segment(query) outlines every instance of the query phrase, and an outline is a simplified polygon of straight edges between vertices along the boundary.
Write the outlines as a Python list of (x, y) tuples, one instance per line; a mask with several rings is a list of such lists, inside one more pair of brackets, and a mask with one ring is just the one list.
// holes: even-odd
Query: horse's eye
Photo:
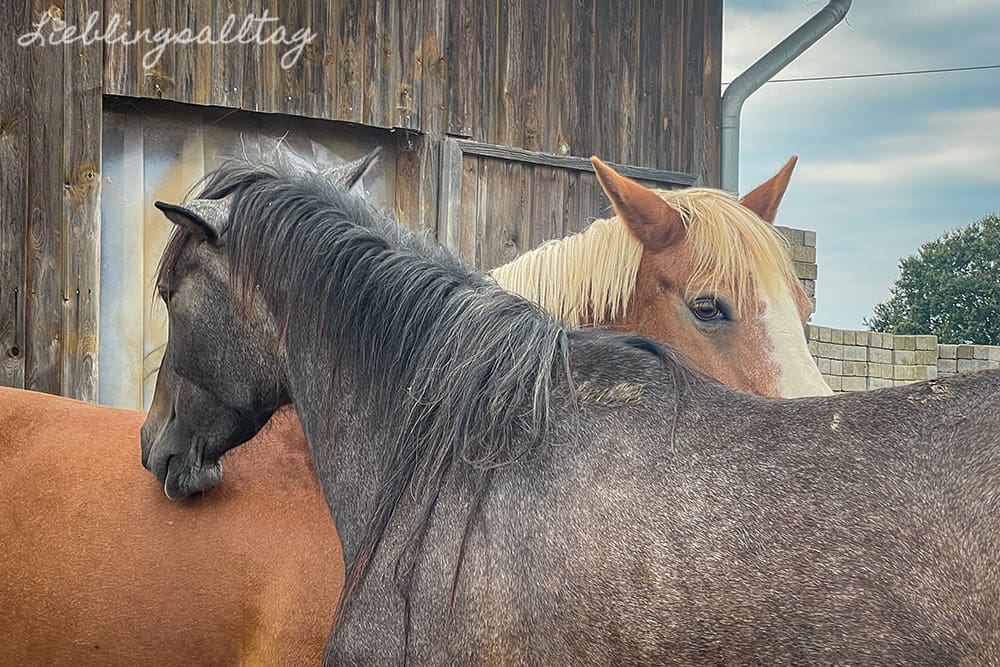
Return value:
[(160, 298), (166, 305), (170, 302), (175, 292), (168, 287), (164, 285), (157, 285), (157, 291)]
[(704, 297), (696, 299), (691, 305), (690, 308), (695, 317), (703, 321), (715, 321), (727, 319), (725, 314), (716, 299), (711, 297)]

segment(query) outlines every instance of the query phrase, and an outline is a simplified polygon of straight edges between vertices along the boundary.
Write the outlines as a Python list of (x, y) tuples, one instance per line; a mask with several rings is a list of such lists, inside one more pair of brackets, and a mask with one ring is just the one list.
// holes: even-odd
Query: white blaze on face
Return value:
[(781, 294), (763, 293), (764, 310), (761, 316), (766, 334), (770, 340), (773, 351), (773, 361), (779, 372), (778, 386), (781, 397), (789, 398), (819, 395), (832, 395), (832, 391), (823, 379), (808, 349), (801, 319), (791, 294), (782, 290)]

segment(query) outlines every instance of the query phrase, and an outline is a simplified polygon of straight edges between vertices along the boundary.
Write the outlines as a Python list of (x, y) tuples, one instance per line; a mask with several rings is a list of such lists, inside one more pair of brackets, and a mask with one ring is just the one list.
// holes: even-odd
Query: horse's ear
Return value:
[(792, 156), (782, 169), (773, 177), (750, 192), (740, 199), (741, 204), (755, 213), (766, 222), (774, 223), (778, 208), (789, 183), (794, 168), (797, 162), (797, 156)]
[(382, 149), (377, 146), (367, 154), (357, 159), (326, 169), (323, 173), (325, 177), (335, 184), (350, 190), (360, 185), (362, 179), (374, 166), (377, 162)]
[(645, 247), (652, 251), (661, 250), (681, 240), (687, 232), (681, 215), (653, 191), (630, 179), (619, 174), (595, 156), (590, 158), (603, 191), (613, 205), (617, 214), (636, 238), (640, 240)]
[(209, 220), (207, 215), (196, 206), (192, 205), (179, 205), (171, 204), (156, 200), (154, 204), (172, 223), (186, 228), (195, 234), (210, 241), (216, 241), (219, 236), (219, 231), (214, 222)]

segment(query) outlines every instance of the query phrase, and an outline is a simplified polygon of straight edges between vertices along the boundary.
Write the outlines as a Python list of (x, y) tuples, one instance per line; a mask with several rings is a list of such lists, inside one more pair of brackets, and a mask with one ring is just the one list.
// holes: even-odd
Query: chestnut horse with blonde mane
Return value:
[[(140, 464), (136, 445), (144, 413), (112, 409), (19, 390), (0, 388), (0, 600), (0, 644), (5, 664), (148, 665), (311, 664), (320, 660), (345, 573), (339, 541), (312, 468), (302, 430), (291, 411), (276, 415), (251, 444), (226, 458), (226, 482), (216, 489), (181, 503), (171, 503)], [(597, 221), (583, 233), (547, 244), (492, 273), (500, 283), (535, 300), (563, 321), (636, 330), (670, 341), (722, 381), (753, 393), (778, 396), (790, 376), (780, 354), (806, 353), (802, 325), (810, 310), (771, 226), (795, 161), (738, 203), (725, 193), (703, 189), (654, 193), (666, 208), (598, 162), (594, 164), (619, 216), (609, 221)], [(797, 310), (788, 341), (775, 338), (766, 316), (776, 302), (787, 316), (789, 300)], [(736, 221), (729, 232), (713, 236), (706, 228), (727, 224), (726, 215)], [(714, 238), (722, 245), (713, 264), (709, 241)], [(752, 281), (732, 276), (733, 269), (759, 277)], [(799, 381), (809, 382), (809, 366), (803, 364)], [(733, 243), (753, 246), (746, 253), (734, 252)], [(827, 393), (825, 385), (811, 383), (813, 393)], [(685, 280), (685, 268), (698, 279)]]

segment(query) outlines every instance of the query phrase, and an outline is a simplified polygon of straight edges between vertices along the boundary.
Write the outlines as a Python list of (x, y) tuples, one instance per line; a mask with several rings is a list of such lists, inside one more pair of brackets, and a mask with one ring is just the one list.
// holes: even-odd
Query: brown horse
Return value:
[(169, 503), (156, 481), (143, 471), (135, 448), (145, 413), (107, 408), (33, 392), (0, 387), (0, 655), (0, 665), (294, 665), (318, 663), (344, 577), (339, 540), (311, 466), (308, 449), (294, 412), (279, 413), (250, 445), (250, 451), (228, 458), (226, 485), (186, 503)]
[[(190, 501), (171, 503), (140, 464), (136, 445), (143, 413), (116, 410), (18, 390), (0, 389), (0, 584), (0, 647), (8, 664), (143, 665), (309, 664), (319, 662), (344, 574), (339, 541), (310, 465), (306, 442), (294, 414), (279, 416), (247, 447), (226, 459), (226, 483)], [(695, 304), (710, 325), (698, 328), (687, 305), (663, 310), (689, 319), (668, 329), (652, 314), (663, 302), (644, 295), (651, 285), (630, 286), (638, 272), (640, 282), (654, 274), (645, 260), (623, 279), (582, 281), (592, 296), (601, 294), (600, 283), (613, 285), (631, 301), (623, 321), (621, 310), (603, 318), (573, 314), (563, 306), (555, 315), (639, 328), (672, 341), (702, 364), (712, 356), (723, 358), (734, 335), (724, 328), (743, 326), (733, 320), (711, 324), (713, 302)], [(791, 172), (791, 164), (743, 200), (758, 219), (744, 215), (760, 231), (773, 218)], [(601, 238), (594, 230), (545, 247), (544, 255), (557, 259)], [(525, 276), (545, 265), (534, 253), (506, 275)], [(592, 227), (619, 241), (627, 227), (617, 221)], [(771, 346), (761, 337), (748, 347), (771, 358)], [(737, 282), (724, 277), (716, 292), (735, 295)], [(762, 393), (778, 393), (775, 384), (739, 385)], [(618, 208), (627, 210), (627, 195), (613, 198)], [(548, 294), (572, 294), (579, 283)], [(673, 303), (681, 292), (665, 292), (666, 303)], [(790, 295), (796, 295), (797, 281), (787, 281)], [(679, 218), (668, 214), (667, 221), (675, 226)], [(261, 471), (250, 480), (251, 465)], [(552, 286), (561, 279), (549, 274)], [(782, 255), (770, 262), (781, 266)]]

